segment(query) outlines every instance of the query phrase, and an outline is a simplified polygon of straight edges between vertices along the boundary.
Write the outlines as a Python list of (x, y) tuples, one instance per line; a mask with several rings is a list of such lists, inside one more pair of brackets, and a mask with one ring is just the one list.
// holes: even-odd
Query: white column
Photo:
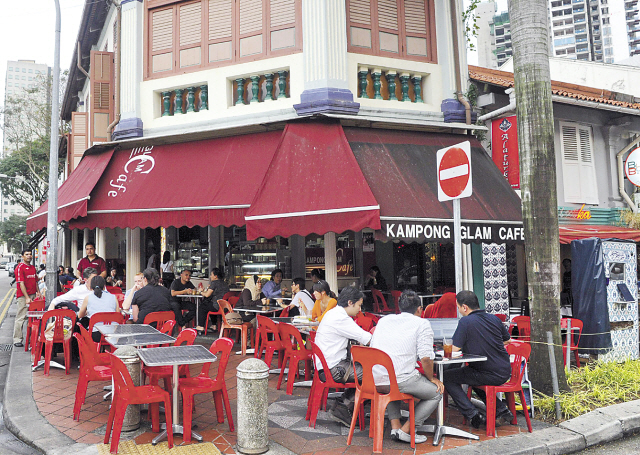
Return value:
[(106, 256), (106, 233), (104, 229), (96, 229), (96, 254), (104, 259)]
[(465, 290), (474, 291), (473, 280), (473, 269), (471, 248), (471, 244), (462, 244), (463, 262), (463, 289)]
[(325, 263), (325, 278), (331, 289), (333, 291), (338, 295), (337, 267), (336, 244), (336, 234), (333, 232), (329, 232), (324, 235)]
[(71, 236), (71, 244), (70, 251), (71, 255), (70, 264), (71, 267), (76, 268), (79, 261), (78, 252), (79, 229), (73, 229)]
[(140, 247), (140, 228), (126, 228), (126, 238), (127, 242), (126, 249), (126, 281), (129, 288), (133, 285), (135, 275), (140, 271), (141, 250)]

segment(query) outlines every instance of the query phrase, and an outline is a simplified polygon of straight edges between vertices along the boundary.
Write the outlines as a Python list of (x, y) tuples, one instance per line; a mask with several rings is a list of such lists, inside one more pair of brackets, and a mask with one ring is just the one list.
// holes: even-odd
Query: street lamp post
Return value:
[(24, 252), (24, 245), (22, 241), (19, 239), (13, 238), (9, 240), (19, 241), (21, 244), (21, 254), (23, 250)]
[(5, 174), (0, 174), (0, 178), (6, 178), (18, 180), (23, 182), (30, 188), (32, 196), (32, 208), (31, 212), (35, 211), (36, 207), (36, 200), (34, 187), (25, 179), (21, 177), (17, 176), (9, 176)]

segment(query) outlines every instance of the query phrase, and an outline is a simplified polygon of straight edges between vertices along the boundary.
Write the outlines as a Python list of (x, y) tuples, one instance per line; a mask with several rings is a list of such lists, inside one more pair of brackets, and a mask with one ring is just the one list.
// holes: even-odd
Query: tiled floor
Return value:
[[(308, 422), (304, 420), (309, 389), (295, 387), (293, 396), (287, 396), (283, 390), (276, 390), (277, 374), (269, 377), (269, 429), (270, 439), (298, 454), (370, 454), (372, 449), (372, 441), (368, 436), (368, 429), (362, 434), (355, 433), (351, 447), (346, 445), (348, 429), (330, 420), (326, 412), (320, 411), (315, 431), (308, 427)], [(78, 442), (93, 444), (102, 442), (109, 409), (107, 401), (103, 401), (103, 382), (89, 382), (86, 400), (81, 412), (79, 422), (72, 420), (75, 393), (78, 375), (77, 366), (75, 362), (68, 376), (63, 370), (51, 369), (50, 376), (45, 377), (41, 369), (33, 373), (33, 394), (39, 410), (52, 425)], [(236, 433), (230, 432), (226, 419), (224, 423), (218, 423), (211, 394), (196, 395), (196, 408), (193, 419), (197, 431), (203, 436), (205, 441), (213, 442), (222, 453), (235, 453), (233, 447), (236, 443)], [(236, 367), (245, 357), (232, 354), (225, 375), (233, 416), (236, 422)], [(432, 439), (429, 434), (429, 442), (418, 445), (415, 453), (420, 454), (444, 450), (472, 443), (468, 440), (448, 436), (436, 448), (432, 444)], [(384, 454), (414, 454), (409, 445), (391, 440), (387, 428), (384, 443)], [(483, 432), (464, 425), (461, 416), (454, 408), (448, 408), (447, 423), (478, 434), (481, 440), (488, 439)], [(498, 437), (520, 433), (521, 427), (508, 425), (497, 428)], [(148, 431), (134, 438), (137, 443), (148, 443), (156, 434)], [(199, 337), (198, 342), (208, 347), (214, 338)], [(217, 373), (215, 363), (209, 372), (213, 376)], [(196, 366), (191, 368), (192, 374), (196, 374), (201, 370)], [(176, 436), (176, 444), (182, 443), (182, 439)], [(525, 421), (521, 414), (519, 420)]]

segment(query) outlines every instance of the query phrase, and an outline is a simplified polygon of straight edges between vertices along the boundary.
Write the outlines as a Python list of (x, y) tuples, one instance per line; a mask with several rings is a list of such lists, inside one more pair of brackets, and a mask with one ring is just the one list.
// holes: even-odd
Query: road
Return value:
[(0, 317), (2, 320), (0, 327), (0, 454), (33, 455), (40, 453), (16, 438), (14, 435), (7, 430), (2, 419), (2, 402), (4, 398), (4, 391), (11, 353), (11, 350), (6, 350), (7, 345), (13, 347), (12, 342), (12, 335), (15, 316), (15, 306), (12, 299), (7, 297), (13, 297), (13, 288), (9, 285), (12, 280), (4, 270), (0, 270)]
[(605, 445), (596, 446), (585, 450), (579, 453), (587, 455), (621, 455), (636, 454), (640, 453), (640, 434), (632, 437), (623, 439), (616, 442), (608, 443)]

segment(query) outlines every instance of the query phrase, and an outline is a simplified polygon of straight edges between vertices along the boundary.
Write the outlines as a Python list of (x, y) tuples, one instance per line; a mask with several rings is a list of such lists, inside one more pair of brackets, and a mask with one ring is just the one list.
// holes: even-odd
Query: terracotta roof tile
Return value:
[[(552, 94), (587, 101), (596, 102), (616, 106), (634, 109), (640, 109), (640, 103), (633, 103), (621, 101), (615, 99), (615, 93), (608, 90), (601, 89), (556, 81), (551, 81)], [(469, 76), (473, 81), (483, 82), (507, 88), (514, 86), (514, 73), (468, 65)]]

